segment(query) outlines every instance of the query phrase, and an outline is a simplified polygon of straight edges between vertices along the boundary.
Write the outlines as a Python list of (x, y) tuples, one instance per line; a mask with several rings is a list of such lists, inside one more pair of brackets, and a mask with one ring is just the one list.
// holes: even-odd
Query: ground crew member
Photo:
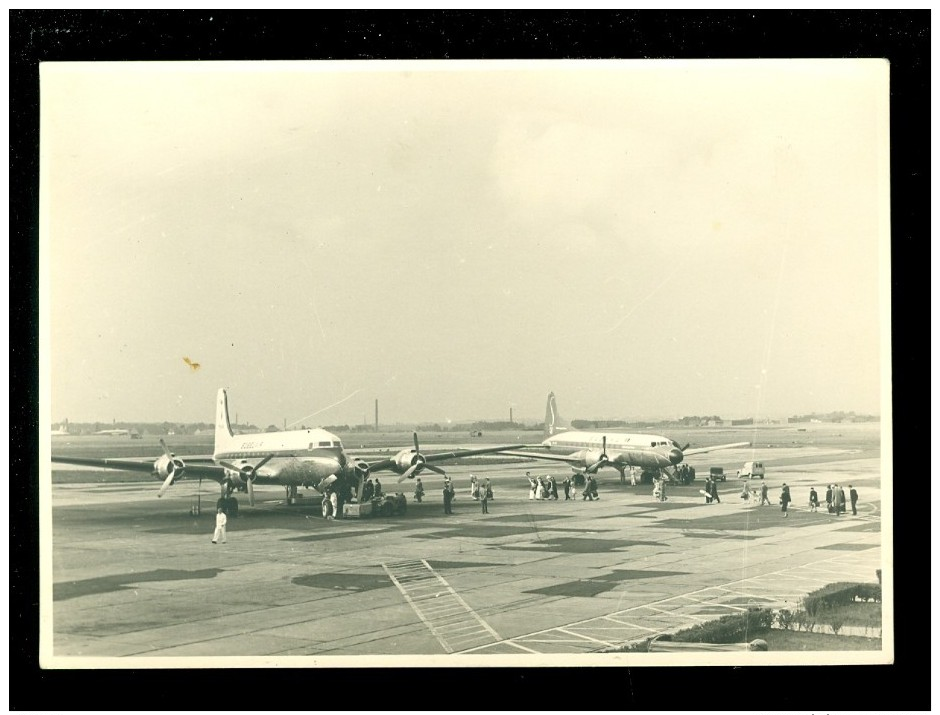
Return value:
[(790, 492), (788, 487), (785, 482), (782, 486), (780, 500), (781, 505), (781, 509), (784, 514), (784, 517), (788, 517), (788, 505), (791, 500)]
[(489, 484), (484, 484), (478, 488), (479, 500), (481, 504), (482, 511), (483, 515), (488, 513)]
[(227, 517), (221, 507), (217, 508), (215, 531), (212, 538), (212, 543), (215, 544), (221, 539), (222, 544), (226, 543), (226, 533)]
[(858, 493), (850, 483), (849, 488), (849, 492), (853, 515), (857, 515), (857, 510), (856, 506), (858, 498)]

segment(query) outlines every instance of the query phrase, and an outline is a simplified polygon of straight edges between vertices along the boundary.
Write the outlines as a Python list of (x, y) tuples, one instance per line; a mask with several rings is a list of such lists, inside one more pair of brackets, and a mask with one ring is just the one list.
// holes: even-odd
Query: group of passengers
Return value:
[(493, 493), (492, 486), (488, 477), (481, 481), (472, 473), (470, 476), (470, 495), (473, 499), (478, 501), (482, 498), (493, 499)]
[[(344, 504), (354, 501), (353, 491), (344, 479), (338, 479), (323, 489), (323, 495), (321, 506), (323, 517), (330, 520), (342, 515)], [(359, 502), (367, 502), (384, 497), (383, 489), (379, 479), (368, 478), (362, 486), (362, 493)]]
[[(558, 484), (552, 475), (534, 476), (529, 472), (525, 472), (529, 483), (529, 500), (559, 500)], [(581, 493), (583, 500), (598, 500), (597, 484), (593, 475), (588, 474), (585, 479), (584, 488)], [(565, 500), (574, 500), (577, 495), (577, 486), (574, 479), (566, 477), (561, 483)]]
[[(825, 499), (828, 513), (837, 516), (846, 512), (846, 495), (844, 490), (839, 484), (831, 484), (826, 488)], [(759, 505), (771, 505), (768, 495), (768, 487), (767, 483), (762, 483), (759, 489), (751, 489), (746, 482), (742, 487), (740, 497), (746, 504), (759, 498)], [(788, 506), (792, 499), (789, 486), (785, 482), (781, 488), (781, 493), (778, 501), (785, 516), (788, 512)], [(810, 512), (817, 513), (820, 504), (819, 497), (814, 485), (810, 489), (808, 502)], [(858, 492), (849, 484), (849, 499), (851, 503), (853, 515), (857, 515)]]

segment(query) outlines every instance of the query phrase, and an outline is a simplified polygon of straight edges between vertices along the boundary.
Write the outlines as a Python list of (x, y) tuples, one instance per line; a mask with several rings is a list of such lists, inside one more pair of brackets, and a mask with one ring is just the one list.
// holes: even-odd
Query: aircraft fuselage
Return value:
[(674, 441), (660, 435), (575, 431), (566, 431), (549, 436), (541, 444), (553, 453), (565, 454), (582, 453), (587, 464), (598, 461), (606, 443), (607, 464), (620, 468), (633, 466), (658, 469), (674, 466), (682, 461), (682, 451)]

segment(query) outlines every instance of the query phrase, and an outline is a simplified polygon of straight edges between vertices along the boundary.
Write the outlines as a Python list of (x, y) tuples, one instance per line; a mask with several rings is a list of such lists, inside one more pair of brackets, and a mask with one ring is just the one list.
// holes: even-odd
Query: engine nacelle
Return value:
[(252, 466), (248, 464), (245, 464), (237, 470), (228, 468), (225, 469), (225, 477), (234, 485), (239, 487), (246, 486), (249, 480), (249, 476), (252, 471)]
[(583, 464), (585, 468), (593, 465), (602, 460), (604, 453), (602, 450), (583, 450), (577, 454), (579, 459), (583, 460)]
[(359, 458), (349, 458), (344, 467), (345, 473), (351, 474), (354, 479), (357, 479), (361, 476), (368, 476), (369, 466), (368, 462)]
[(177, 458), (173, 455), (168, 456), (164, 454), (157, 458), (154, 463), (153, 472), (154, 477), (163, 481), (171, 475), (176, 479), (181, 477), (185, 469), (185, 464), (181, 459)]
[(397, 453), (394, 459), (394, 471), (399, 474), (402, 474), (412, 467), (417, 461), (424, 461), (422, 456), (414, 450), (404, 449)]

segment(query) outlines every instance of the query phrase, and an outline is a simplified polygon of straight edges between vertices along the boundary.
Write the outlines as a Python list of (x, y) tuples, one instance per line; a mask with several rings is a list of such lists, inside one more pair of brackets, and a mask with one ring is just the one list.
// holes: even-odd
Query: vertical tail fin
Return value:
[(559, 432), (567, 430), (569, 426), (568, 422), (562, 419), (559, 414), (554, 393), (550, 391), (547, 400), (544, 429), (544, 437), (551, 436)]
[(215, 445), (214, 452), (219, 453), (223, 445), (227, 443), (234, 437), (229, 418), (227, 396), (227, 392), (225, 388), (219, 388), (217, 395), (215, 437)]

